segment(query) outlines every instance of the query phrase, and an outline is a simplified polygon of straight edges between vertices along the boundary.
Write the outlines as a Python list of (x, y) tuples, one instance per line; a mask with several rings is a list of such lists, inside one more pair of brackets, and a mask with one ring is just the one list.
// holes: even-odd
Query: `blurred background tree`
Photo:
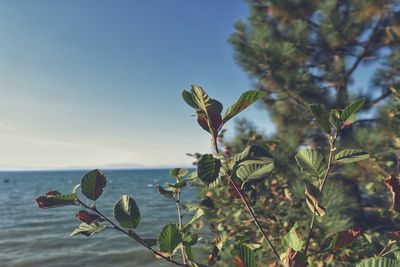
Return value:
[[(343, 108), (353, 100), (360, 97), (366, 98), (366, 105), (354, 125), (346, 129), (340, 141), (342, 146), (359, 147), (370, 153), (371, 159), (358, 164), (334, 168), (328, 183), (323, 203), (328, 213), (317, 221), (316, 231), (311, 242), (311, 250), (317, 251), (323, 249), (320, 244), (328, 245), (335, 233), (360, 224), (364, 233), (363, 237), (342, 252), (330, 252), (316, 255), (314, 261), (322, 266), (350, 266), (359, 259), (375, 255), (384, 247), (386, 241), (382, 239), (382, 233), (400, 228), (397, 214), (389, 210), (390, 198), (383, 181), (391, 173), (399, 175), (399, 153), (400, 39), (400, 1), (391, 0), (248, 0), (250, 15), (246, 20), (238, 22), (230, 39), (234, 48), (236, 61), (252, 79), (256, 88), (267, 93), (262, 105), (267, 111), (276, 127), (276, 132), (267, 136), (258, 132), (256, 127), (245, 120), (237, 122), (236, 137), (226, 140), (221, 136), (226, 157), (243, 150), (246, 145), (255, 144), (261, 145), (274, 155), (276, 172), (257, 188), (257, 202), (254, 208), (271, 237), (277, 243), (296, 221), (300, 224), (304, 237), (308, 231), (310, 212), (305, 206), (304, 195), (304, 186), (294, 158), (299, 148), (307, 146), (327, 152), (327, 138), (312, 118), (307, 105), (313, 103), (323, 104), (326, 108)], [(228, 190), (212, 189), (219, 216), (210, 219), (213, 228), (226, 239), (240, 232), (239, 238), (258, 246), (255, 242), (261, 239), (238, 201), (233, 202)], [(269, 255), (260, 249), (257, 257), (264, 259)], [(364, 84), (366, 88), (357, 88)]]

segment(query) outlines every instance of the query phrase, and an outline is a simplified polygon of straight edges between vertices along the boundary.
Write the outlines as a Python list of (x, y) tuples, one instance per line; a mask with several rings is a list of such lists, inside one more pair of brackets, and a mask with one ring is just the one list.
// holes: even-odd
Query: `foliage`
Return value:
[[(267, 263), (264, 258), (258, 258), (259, 252), (272, 253), (274, 263), (287, 267), (313, 265), (318, 255), (328, 252), (337, 253), (358, 240), (362, 231), (359, 226), (336, 232), (322, 240), (314, 240), (317, 244), (310, 244), (317, 219), (321, 222), (325, 214), (331, 214), (329, 202), (324, 208), (323, 196), (327, 191), (325, 185), (333, 168), (340, 164), (353, 163), (367, 159), (369, 155), (360, 149), (342, 148), (337, 142), (341, 137), (343, 130), (350, 126), (344, 122), (362, 107), (356, 104), (358, 100), (342, 111), (334, 110), (338, 113), (337, 120), (329, 120), (330, 133), (327, 137), (330, 146), (326, 157), (315, 149), (305, 149), (298, 152), (295, 157), (299, 169), (305, 177), (303, 197), (311, 212), (307, 212), (301, 203), (294, 212), (294, 207), (289, 207), (289, 212), (300, 214), (310, 219), (310, 226), (306, 228), (297, 222), (286, 221), (286, 226), (282, 229), (277, 229), (278, 236), (272, 236), (270, 232), (266, 232), (264, 228), (267, 221), (291, 219), (282, 204), (282, 200), (278, 200), (279, 206), (274, 207), (282, 212), (281, 218), (260, 217), (257, 194), (259, 187), (268, 184), (272, 187), (276, 186), (275, 196), (280, 197), (279, 184), (273, 180), (275, 161), (269, 152), (257, 145), (251, 145), (228, 158), (218, 153), (218, 143), (214, 143), (217, 154), (205, 154), (199, 157), (195, 171), (191, 174), (185, 169), (176, 168), (171, 170), (170, 174), (176, 182), (165, 186), (157, 186), (158, 191), (167, 201), (173, 200), (177, 207), (178, 223), (165, 225), (159, 235), (158, 239), (142, 239), (135, 230), (140, 222), (141, 217), (139, 208), (132, 197), (124, 195), (115, 203), (113, 215), (116, 222), (104, 215), (97, 207), (95, 202), (102, 194), (107, 182), (105, 174), (98, 170), (90, 171), (82, 177), (80, 184), (76, 186), (70, 194), (62, 194), (57, 191), (51, 191), (36, 199), (40, 208), (54, 208), (70, 205), (76, 205), (82, 207), (75, 216), (82, 223), (70, 234), (90, 236), (108, 230), (115, 230), (124, 234), (151, 251), (155, 256), (180, 266), (206, 266), (197, 262), (192, 253), (192, 247), (198, 244), (200, 232), (196, 231), (196, 223), (206, 215), (209, 218), (225, 216), (216, 209), (214, 202), (218, 196), (212, 194), (212, 190), (223, 191), (229, 196), (228, 208), (239, 208), (235, 218), (244, 222), (244, 228), (252, 227), (251, 231), (238, 231), (231, 236), (224, 235), (224, 230), (218, 227), (211, 229), (215, 236), (215, 240), (207, 261), (208, 265), (227, 261), (238, 267), (250, 267), (263, 266)], [(388, 237), (389, 242), (377, 257), (360, 261), (359, 266), (390, 266), (397, 263), (393, 257), (398, 247), (394, 245), (400, 237), (399, 232), (392, 232)], [(195, 205), (181, 205), (181, 193), (188, 184), (199, 186), (202, 192), (209, 192)], [(201, 103), (213, 102), (204, 90), (197, 86), (193, 92), (199, 92), (203, 100), (194, 100), (194, 105), (186, 92), (183, 94), (185, 101), (192, 107), (204, 110)], [(228, 109), (227, 114), (236, 114), (243, 109), (243, 101), (255, 102), (254, 96), (249, 100), (247, 91), (239, 100)], [(393, 205), (398, 204), (398, 178), (392, 177), (386, 181), (392, 196)], [(315, 109), (315, 105), (310, 105), (310, 110), (317, 120), (323, 117), (321, 109)], [(212, 124), (213, 116), (204, 117), (204, 124), (200, 123), (201, 127)], [(182, 219), (186, 211), (191, 211), (193, 215), (184, 225)], [(89, 205), (81, 199), (80, 193), (93, 203)], [(288, 191), (284, 190), (287, 199), (293, 198)], [(311, 246), (318, 246), (320, 250), (310, 250)], [(327, 130), (325, 124), (320, 124), (323, 131)], [(216, 133), (208, 131), (212, 137)], [(292, 223), (291, 229), (286, 228)], [(346, 112), (344, 117), (341, 112)], [(213, 138), (213, 142), (219, 141)]]
[[(341, 135), (337, 142), (341, 150), (353, 148), (369, 152), (369, 159), (349, 164), (336, 164), (330, 173), (331, 178), (327, 181), (320, 206), (327, 210), (323, 217), (317, 216), (314, 233), (311, 238), (310, 247), (312, 251), (327, 248), (328, 238), (355, 225), (361, 225), (363, 230), (373, 237), (369, 242), (364, 236), (341, 251), (315, 254), (313, 262), (325, 266), (354, 266), (359, 260), (372, 255), (377, 255), (386, 245), (385, 233), (398, 229), (399, 215), (390, 208), (388, 189), (384, 180), (392, 175), (399, 178), (399, 119), (400, 101), (399, 70), (400, 64), (398, 31), (399, 25), (399, 1), (339, 1), (335, 0), (315, 1), (302, 1), (248, 0), (249, 14), (246, 19), (238, 22), (230, 39), (235, 51), (235, 59), (254, 83), (254, 87), (267, 94), (262, 99), (263, 105), (274, 123), (275, 130), (267, 135), (259, 131), (247, 121), (238, 121), (235, 136), (231, 139), (222, 138), (220, 148), (228, 159), (249, 145), (256, 144), (273, 153), (275, 167), (273, 176), (256, 187), (257, 203), (254, 209), (261, 218), (269, 218), (262, 224), (273, 240), (279, 240), (296, 221), (304, 232), (309, 226), (309, 217), (297, 212), (300, 207), (308, 209), (304, 199), (305, 184), (302, 179), (307, 178), (314, 186), (319, 187), (318, 181), (294, 167), (296, 163), (295, 155), (306, 148), (322, 154), (326, 163), (329, 150), (329, 141), (325, 135), (331, 135), (332, 128), (341, 130)], [(241, 232), (253, 234), (253, 226), (242, 224), (248, 218), (239, 212), (240, 208), (225, 208), (231, 198), (221, 190), (214, 189), (216, 211), (220, 214), (209, 219), (211, 224), (228, 236)], [(257, 258), (264, 259), (270, 255), (262, 250), (256, 250)], [(358, 113), (350, 116), (351, 110)], [(253, 236), (254, 241), (261, 236)], [(322, 240), (323, 246), (318, 246)]]
[[(210, 134), (215, 154), (196, 154), (196, 170), (190, 174), (184, 169), (176, 168), (169, 171), (175, 182), (157, 187), (159, 193), (177, 206), (177, 223), (163, 226), (158, 238), (144, 239), (135, 230), (140, 221), (140, 211), (133, 198), (124, 195), (114, 206), (114, 221), (101, 213), (95, 202), (102, 194), (107, 184), (105, 174), (97, 170), (87, 173), (72, 193), (64, 194), (53, 190), (36, 199), (40, 208), (55, 208), (71, 205), (82, 207), (75, 217), (82, 222), (71, 235), (82, 234), (88, 236), (110, 230), (124, 234), (152, 252), (157, 257), (179, 266), (207, 266), (215, 264), (241, 267), (272, 266), (398, 266), (400, 258), (400, 181), (400, 51), (400, 37), (399, 3), (395, 0), (376, 1), (362, 0), (291, 1), (285, 0), (249, 0), (250, 17), (236, 25), (231, 41), (235, 49), (236, 60), (253, 79), (258, 90), (245, 91), (223, 114), (223, 104), (211, 97), (197, 84), (182, 93), (183, 100), (194, 110), (199, 126)], [(262, 135), (244, 119), (237, 124), (238, 133), (232, 141), (224, 139), (224, 125), (239, 113), (259, 99), (263, 101), (276, 127), (276, 132), (270, 136)], [(350, 90), (357, 70), (364, 63), (372, 63), (370, 89), (362, 91)], [(181, 192), (189, 185), (199, 186), (200, 201), (192, 205), (181, 205)], [(200, 237), (206, 239), (210, 234), (214, 237), (207, 242), (211, 247), (207, 260), (195, 258), (192, 249), (200, 244)], [(195, 227), (204, 219), (209, 223), (211, 233), (205, 235)], [(193, 215), (185, 225), (182, 220), (188, 212)], [(94, 203), (88, 204), (81, 199), (81, 194)]]

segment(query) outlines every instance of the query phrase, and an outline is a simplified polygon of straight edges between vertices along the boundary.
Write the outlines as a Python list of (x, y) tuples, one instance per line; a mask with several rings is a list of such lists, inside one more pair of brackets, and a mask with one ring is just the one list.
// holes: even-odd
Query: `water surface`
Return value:
[[(102, 267), (117, 266), (121, 267), (146, 266), (174, 266), (155, 259), (153, 255), (132, 240), (115, 231), (108, 230), (90, 237), (81, 236), (69, 237), (69, 235), (79, 224), (74, 215), (79, 208), (71, 206), (54, 209), (38, 209), (34, 198), (50, 190), (56, 190), (64, 193), (71, 192), (74, 186), (79, 183), (81, 178), (85, 171), (54, 171), (50, 172), (0, 172), (0, 267), (44, 267), (91, 266)], [(173, 182), (173, 178), (169, 177), (168, 170), (116, 170), (106, 172), (108, 183), (105, 191), (97, 202), (97, 208), (108, 216), (112, 217), (112, 207), (122, 194), (127, 194), (135, 199), (141, 211), (142, 219), (137, 229), (138, 234), (144, 238), (157, 238), (160, 231), (166, 223), (176, 223), (177, 218), (175, 204), (163, 198), (157, 193), (155, 186), (167, 182)], [(195, 192), (193, 189), (184, 194), (184, 198), (194, 200)]]

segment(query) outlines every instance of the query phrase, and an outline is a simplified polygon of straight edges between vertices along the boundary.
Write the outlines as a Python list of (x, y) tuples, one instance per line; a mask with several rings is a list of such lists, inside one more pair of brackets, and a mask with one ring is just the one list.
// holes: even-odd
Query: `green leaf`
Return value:
[(135, 201), (130, 197), (126, 195), (123, 195), (116, 203), (114, 206), (114, 217), (122, 227), (132, 229), (136, 228), (141, 218), (139, 209)]
[(344, 121), (348, 120), (349, 118), (357, 112), (363, 107), (365, 103), (365, 99), (363, 98), (359, 98), (361, 99), (358, 99), (353, 102), (344, 109), (341, 114), (341, 119)]
[(190, 221), (185, 225), (183, 229), (184, 231), (186, 230), (193, 224), (197, 221), (205, 214), (203, 209), (199, 208), (194, 215)]
[(287, 251), (288, 248), (291, 248), (296, 251), (300, 251), (301, 250), (304, 243), (304, 241), (302, 237), (301, 236), (299, 227), (297, 223), (295, 223), (289, 232), (283, 237), (282, 244), (284, 248), (284, 251)]
[(171, 190), (167, 190), (162, 187), (163, 186), (157, 185), (157, 187), (156, 188), (161, 195), (167, 198), (174, 198), (174, 194)]
[(185, 102), (190, 106), (195, 109), (198, 109), (198, 107), (196, 103), (194, 101), (191, 93), (185, 90), (182, 93), (182, 97)]
[(375, 258), (370, 258), (362, 260), (362, 261), (355, 266), (356, 267), (396, 267), (400, 266), (400, 261), (396, 261), (396, 260), (385, 257), (373, 257)]
[(169, 224), (165, 226), (161, 232), (158, 240), (161, 253), (162, 252), (164, 252), (172, 254), (173, 252), (182, 241), (182, 237), (177, 226), (174, 224)]
[(369, 154), (366, 152), (359, 149), (344, 149), (336, 154), (335, 156), (335, 160), (338, 162), (348, 164), (346, 163), (351, 163), (363, 160), (369, 158)]
[(50, 196), (54, 199), (66, 201), (75, 201), (76, 199), (76, 194), (74, 193), (70, 194), (56, 194), (52, 196)]
[[(222, 104), (218, 101), (210, 98), (206, 92), (199, 86), (192, 84), (191, 93), (184, 91), (183, 96), (184, 100), (191, 106), (195, 108), (197, 112), (197, 119), (198, 123), (203, 129), (212, 134), (214, 141), (217, 137), (218, 132), (222, 124), (222, 118), (221, 113), (223, 108)], [(191, 99), (189, 96), (190, 93)]]
[(353, 114), (350, 116), (343, 122), (344, 126), (348, 126), (352, 124), (356, 121), (356, 114)]
[(319, 199), (321, 194), (320, 190), (309, 181), (305, 179), (304, 183), (305, 181), (306, 191), (305, 189), (306, 201), (307, 205), (311, 211), (312, 212), (314, 212), (314, 205), (315, 207), (315, 214), (318, 216), (324, 216), (326, 211), (326, 209), (319, 204), (318, 199)]
[(196, 244), (198, 239), (198, 234), (194, 233), (185, 233), (184, 235), (183, 233), (183, 237), (182, 240), (184, 245), (187, 246), (191, 246)]
[(339, 112), (340, 111), (335, 110), (331, 110), (330, 116), (329, 119), (331, 126), (337, 130), (338, 130), (342, 127), (342, 123), (341, 116)]
[(307, 149), (298, 152), (295, 157), (296, 161), (302, 172), (312, 177), (316, 177), (321, 178), (323, 175), (326, 169), (325, 163), (323, 157), (318, 151), (309, 149)]
[(400, 259), (400, 251), (396, 250), (398, 251), (394, 251), (393, 254), (394, 258), (399, 261)]
[(195, 85), (192, 85), (191, 94), (192, 94), (192, 98), (194, 102), (200, 110), (205, 111), (211, 113), (221, 113), (223, 108), (222, 104), (216, 100), (210, 98), (206, 92), (199, 86)]
[(80, 234), (87, 236), (91, 236), (92, 235), (100, 232), (107, 228), (106, 227), (106, 226), (98, 224), (99, 223), (91, 223), (89, 224), (85, 223), (81, 223), (78, 228), (75, 229), (70, 235), (70, 236), (74, 236)]
[(193, 249), (189, 246), (186, 246), (184, 247), (185, 251), (187, 257), (190, 262), (194, 261), (194, 256), (192, 250)]
[(223, 117), (223, 124), (224, 124), (233, 117), (239, 113), (258, 100), (265, 95), (265, 93), (260, 91), (255, 90), (251, 90), (243, 93), (237, 101), (232, 105), (228, 107)]
[(233, 160), (234, 158), (234, 164), (237, 164), (245, 160), (254, 159), (264, 158), (268, 158), (273, 159), (272, 155), (264, 149), (262, 147), (255, 145), (250, 145), (252, 146), (247, 146), (243, 151), (239, 153), (234, 155)]
[(209, 184), (215, 181), (219, 175), (221, 166), (221, 162), (220, 160), (215, 158), (210, 154), (204, 154), (197, 163), (197, 174), (200, 180), (207, 184)]
[(89, 199), (94, 201), (98, 199), (101, 195), (103, 192), (103, 190), (106, 185), (106, 178), (105, 174), (101, 171), (100, 171), (96, 169), (85, 174), (81, 180), (81, 189), (83, 194)]
[(253, 251), (248, 246), (241, 244), (240, 244), (236, 246), (233, 252), (234, 260), (234, 264), (239, 267), (243, 266), (243, 263), (245, 267), (257, 267), (256, 262), (255, 255)]
[(187, 175), (188, 174), (188, 170), (183, 168), (174, 168), (169, 171), (170, 176), (174, 177), (178, 179), (179, 178), (181, 178)]
[(312, 113), (318, 124), (326, 133), (330, 134), (331, 128), (331, 126), (329, 120), (330, 114), (324, 110), (322, 106), (318, 104), (311, 104), (310, 103), (309, 108)]
[(242, 180), (242, 181), (247, 182), (258, 180), (265, 178), (273, 171), (274, 167), (274, 163), (272, 159), (268, 158), (259, 158), (261, 159), (249, 160), (245, 160), (240, 163), (237, 167), (235, 172), (236, 176)]

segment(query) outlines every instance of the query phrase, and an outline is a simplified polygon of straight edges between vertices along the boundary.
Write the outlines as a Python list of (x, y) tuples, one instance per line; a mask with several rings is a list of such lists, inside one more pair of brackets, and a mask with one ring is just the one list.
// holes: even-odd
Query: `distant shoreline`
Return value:
[[(14, 169), (6, 170), (8, 169), (2, 170), (0, 168), (0, 173), (6, 173), (25, 172), (76, 172), (87, 171), (93, 169), (97, 169), (95, 168), (71, 168), (61, 169), (56, 168), (58, 169)], [(139, 171), (164, 170), (169, 170), (175, 167), (128, 167), (126, 168), (97, 168), (99, 169), (107, 172), (108, 171)], [(190, 170), (194, 170), (196, 168), (192, 166), (188, 167), (187, 166), (185, 167), (180, 167), (182, 168), (186, 168)]]

